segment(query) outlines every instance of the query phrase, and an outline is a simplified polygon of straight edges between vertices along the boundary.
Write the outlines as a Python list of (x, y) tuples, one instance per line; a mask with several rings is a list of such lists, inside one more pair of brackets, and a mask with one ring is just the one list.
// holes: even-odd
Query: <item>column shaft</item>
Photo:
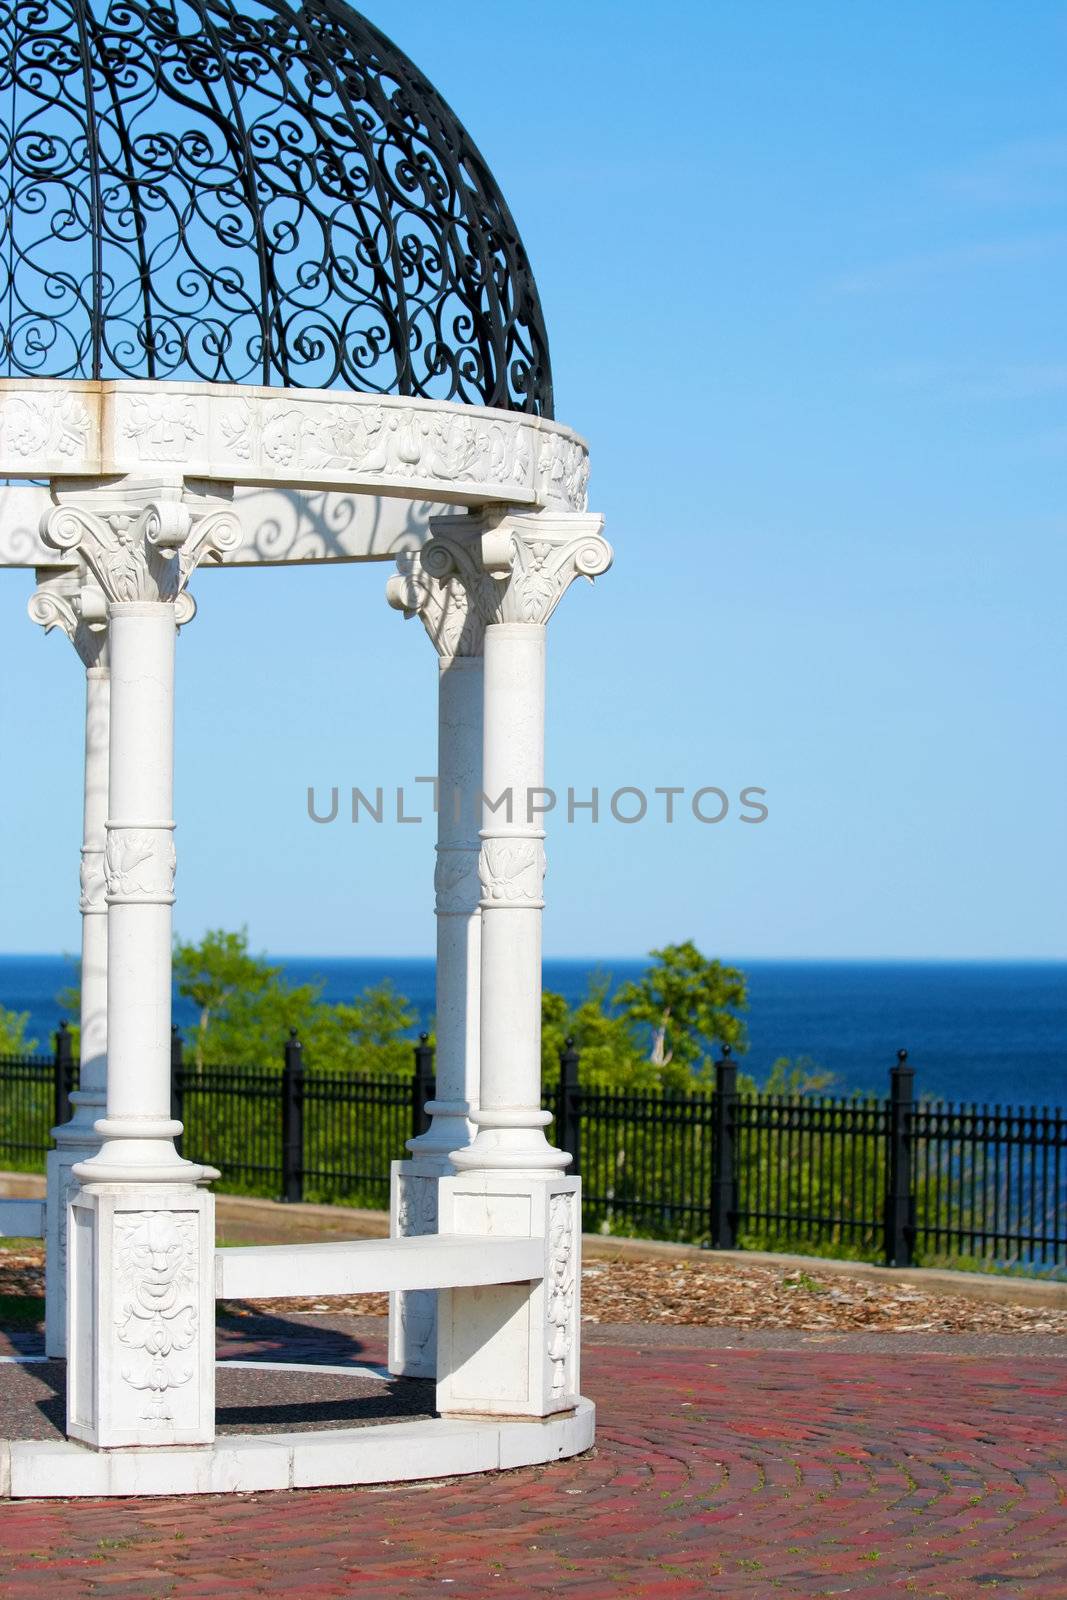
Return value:
[(173, 842), (173, 721), (175, 616), (173, 604), (134, 601), (111, 607), (111, 666), (112, 670), (109, 817), (107, 825), (108, 934), (108, 1056), (107, 1117), (98, 1129), (107, 1141), (95, 1165), (138, 1169), (114, 1175), (150, 1179), (155, 1168), (165, 1169), (161, 1176), (187, 1180), (191, 1169), (178, 1161), (172, 1140), (179, 1129), (170, 1117), (171, 952), (174, 855)]
[(80, 1062), (79, 1087), (72, 1095), (73, 1115), (68, 1123), (53, 1130), (56, 1148), (49, 1152), (46, 1231), (46, 1354), (55, 1357), (66, 1356), (66, 1293), (68, 1204), (77, 1187), (71, 1168), (95, 1155), (101, 1141), (94, 1127), (105, 1107), (107, 1075), (107, 910), (104, 898), (103, 868), (108, 795), (110, 680), (107, 666), (88, 666), (86, 680), (83, 811), (83, 839), (81, 853), (81, 917)]
[(476, 1139), (469, 1149), (454, 1152), (454, 1164), (461, 1169), (559, 1170), (566, 1166), (570, 1157), (549, 1145), (543, 1131), (551, 1116), (541, 1109), (541, 939), (544, 832), (530, 820), (529, 797), (544, 785), (545, 628), (539, 624), (492, 623), (485, 632), (483, 783), (485, 798), (480, 872), (482, 887), (481, 1072)]
[(428, 1106), (432, 1119), (428, 1132), (407, 1146), (416, 1158), (435, 1158), (439, 1171), (450, 1171), (449, 1152), (470, 1142), (469, 1114), (478, 1096), (480, 945), (478, 808), (481, 790), (483, 698), (483, 666), (481, 657), (444, 657), (439, 661), (438, 726), (438, 788), (436, 898), (436, 1096)]

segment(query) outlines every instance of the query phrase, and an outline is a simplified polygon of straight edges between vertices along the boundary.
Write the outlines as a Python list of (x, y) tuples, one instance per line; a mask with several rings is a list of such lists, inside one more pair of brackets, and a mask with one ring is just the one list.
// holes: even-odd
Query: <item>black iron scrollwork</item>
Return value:
[(445, 101), (399, 49), (340, 0), (307, 0), (297, 9), (280, 0), (24, 0), (0, 7), (0, 366), (7, 376), (184, 379), (356, 390), (489, 405), (552, 416), (551, 375), (544, 322), (531, 269), (510, 212), (486, 164)]

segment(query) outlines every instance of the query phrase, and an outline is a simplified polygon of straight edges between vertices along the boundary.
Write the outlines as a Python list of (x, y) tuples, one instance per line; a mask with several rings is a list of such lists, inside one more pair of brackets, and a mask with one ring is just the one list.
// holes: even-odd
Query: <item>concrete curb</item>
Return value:
[[(793, 1254), (752, 1251), (718, 1251), (669, 1242), (585, 1234), (582, 1242), (586, 1260), (671, 1261), (708, 1265), (715, 1263), (736, 1271), (747, 1266), (770, 1267), (788, 1274), (803, 1271), (816, 1278), (838, 1276), (885, 1286), (906, 1284), (924, 1292), (1010, 1305), (1067, 1308), (1067, 1283), (939, 1268), (891, 1268), (874, 1264)], [(220, 1238), (234, 1243), (302, 1242), (314, 1240), (387, 1237), (387, 1212), (311, 1203), (283, 1203), (264, 1198), (216, 1193), (217, 1232)], [(43, 1176), (0, 1172), (0, 1196), (39, 1198), (46, 1190)]]

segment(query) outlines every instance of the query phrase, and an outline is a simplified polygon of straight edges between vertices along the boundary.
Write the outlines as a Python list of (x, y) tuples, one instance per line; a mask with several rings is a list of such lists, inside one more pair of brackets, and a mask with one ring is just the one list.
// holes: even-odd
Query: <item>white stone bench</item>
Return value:
[(221, 1248), (215, 1251), (216, 1297), (228, 1299), (258, 1299), (471, 1287), (538, 1282), (545, 1275), (545, 1246), (542, 1238), (486, 1237), (437, 1234), (432, 1235), (313, 1244)]

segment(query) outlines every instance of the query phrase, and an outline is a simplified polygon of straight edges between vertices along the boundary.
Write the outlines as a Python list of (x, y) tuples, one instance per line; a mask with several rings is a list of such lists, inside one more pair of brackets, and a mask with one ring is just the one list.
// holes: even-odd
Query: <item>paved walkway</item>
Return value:
[[(847, 1336), (826, 1347), (731, 1346), (723, 1331), (625, 1329), (590, 1331), (584, 1388), (601, 1409), (596, 1453), (547, 1468), (428, 1485), (183, 1501), (12, 1503), (0, 1507), (0, 1595), (5, 1600), (105, 1596), (120, 1600), (283, 1595), (297, 1599), (558, 1594), (569, 1599), (854, 1596), (1067, 1600), (1067, 1359), (1048, 1354), (976, 1353), (943, 1338), (927, 1351), (857, 1348)], [(382, 1361), (381, 1323), (250, 1321), (223, 1331), (223, 1353), (277, 1356), (286, 1345), (295, 1359)]]

